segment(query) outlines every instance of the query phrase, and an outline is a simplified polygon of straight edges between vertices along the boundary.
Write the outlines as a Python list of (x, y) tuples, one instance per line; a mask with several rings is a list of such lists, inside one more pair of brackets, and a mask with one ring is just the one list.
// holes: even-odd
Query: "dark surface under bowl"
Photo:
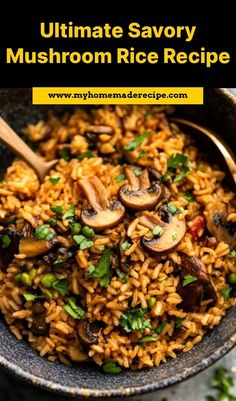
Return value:
[[(167, 363), (152, 369), (146, 369), (137, 372), (125, 371), (115, 376), (105, 375), (93, 365), (80, 365), (69, 367), (59, 363), (51, 363), (44, 358), (40, 358), (38, 354), (30, 348), (26, 341), (18, 342), (1, 319), (0, 324), (0, 365), (21, 378), (31, 383), (49, 390), (73, 396), (101, 397), (125, 396), (152, 391), (169, 386), (188, 378), (204, 369), (228, 352), (236, 343), (236, 308), (232, 308), (217, 327), (206, 335), (201, 343), (185, 354), (180, 354), (176, 360), (171, 360)], [(221, 135), (231, 148), (235, 150), (236, 116), (236, 106), (234, 98), (226, 92), (214, 89), (207, 89), (205, 93), (205, 106), (199, 106), (177, 107), (177, 114), (201, 123), (211, 128)], [(42, 108), (31, 105), (31, 91), (26, 89), (0, 89), (0, 114), (17, 130), (30, 121), (35, 121), (46, 113), (47, 107)], [(11, 159), (10, 153), (0, 145), (0, 172), (10, 163)], [(56, 106), (55, 111), (60, 112), (60, 108)]]

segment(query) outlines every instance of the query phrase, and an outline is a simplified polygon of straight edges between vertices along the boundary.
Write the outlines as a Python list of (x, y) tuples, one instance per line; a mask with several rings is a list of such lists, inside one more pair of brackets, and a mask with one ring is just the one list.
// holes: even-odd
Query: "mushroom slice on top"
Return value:
[(220, 202), (212, 203), (205, 214), (208, 229), (213, 236), (215, 236), (218, 241), (223, 241), (228, 244), (231, 249), (234, 249), (236, 246), (236, 223), (227, 221), (228, 212), (227, 211), (227, 205)]
[(100, 331), (96, 325), (90, 324), (91, 323), (87, 320), (81, 320), (78, 325), (78, 335), (81, 341), (85, 344), (93, 344), (97, 343), (98, 339), (99, 331)]
[(93, 177), (79, 180), (78, 184), (81, 187), (89, 202), (89, 206), (83, 209), (81, 215), (81, 220), (83, 224), (93, 228), (98, 231), (99, 231), (116, 226), (122, 219), (125, 213), (125, 209), (123, 205), (117, 200), (108, 198), (107, 191), (100, 179), (96, 176)]
[(19, 252), (20, 254), (24, 254), (26, 258), (33, 258), (35, 257), (49, 252), (50, 249), (54, 246), (55, 242), (56, 241), (49, 241), (42, 239), (43, 240), (39, 240), (32, 238), (22, 238), (19, 243)]
[(160, 231), (159, 235), (150, 239), (143, 237), (141, 239), (141, 244), (146, 251), (160, 255), (165, 254), (173, 250), (177, 246), (184, 236), (186, 231), (186, 224), (184, 220), (180, 220), (176, 215), (170, 217), (170, 219), (168, 223), (163, 222), (157, 214), (153, 214), (146, 212), (141, 217), (139, 223), (153, 231), (155, 229), (159, 226), (160, 227)]
[[(185, 311), (195, 311), (199, 309), (200, 305), (203, 300), (210, 300), (207, 306), (208, 308), (216, 304), (217, 299), (217, 295), (214, 287), (207, 273), (205, 265), (198, 258), (194, 257), (190, 257), (182, 253), (181, 258), (181, 264), (179, 267), (180, 276), (180, 280), (177, 287), (177, 293), (181, 296), (182, 302), (178, 305)], [(193, 277), (197, 280), (187, 285), (183, 286), (184, 277), (189, 275)]]
[(129, 183), (121, 187), (119, 192), (119, 196), (123, 204), (131, 209), (136, 210), (145, 210), (154, 208), (163, 196), (163, 188), (162, 184), (155, 182), (150, 183), (149, 173), (147, 169), (143, 170), (139, 176), (135, 175), (136, 168), (132, 166), (128, 166), (124, 168), (128, 182)]

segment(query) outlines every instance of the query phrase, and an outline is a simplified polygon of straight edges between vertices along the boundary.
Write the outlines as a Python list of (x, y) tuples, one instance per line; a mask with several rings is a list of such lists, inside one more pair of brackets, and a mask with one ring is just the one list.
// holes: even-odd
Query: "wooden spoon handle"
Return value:
[(30, 148), (13, 130), (0, 116), (0, 140), (6, 144), (11, 150), (21, 158), (24, 159), (38, 174), (38, 168), (42, 167), (43, 162)]

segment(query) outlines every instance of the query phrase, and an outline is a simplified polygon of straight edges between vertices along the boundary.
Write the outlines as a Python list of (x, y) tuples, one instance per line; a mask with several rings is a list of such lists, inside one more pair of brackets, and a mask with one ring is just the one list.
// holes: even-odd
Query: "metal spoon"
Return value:
[(223, 157), (226, 164), (235, 184), (236, 184), (236, 164), (232, 153), (229, 148), (219, 136), (214, 132), (196, 123), (180, 118), (172, 118), (171, 121), (186, 128), (187, 127), (192, 129), (196, 131), (203, 136), (207, 137), (218, 149)]
[(16, 154), (32, 167), (36, 173), (40, 181), (42, 182), (44, 178), (47, 174), (50, 169), (57, 163), (57, 160), (53, 160), (48, 162), (45, 161), (35, 154), (31, 149), (14, 131), (6, 122), (3, 118), (0, 117), (0, 140), (5, 144)]

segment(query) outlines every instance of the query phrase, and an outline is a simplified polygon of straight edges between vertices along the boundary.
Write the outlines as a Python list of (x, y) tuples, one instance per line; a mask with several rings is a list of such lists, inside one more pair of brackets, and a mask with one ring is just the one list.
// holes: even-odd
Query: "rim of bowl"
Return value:
[[(134, 395), (138, 395), (163, 389), (188, 379), (194, 376), (207, 368), (228, 353), (236, 344), (236, 333), (231, 337), (211, 355), (203, 359), (193, 367), (186, 368), (180, 373), (166, 379), (160, 384), (154, 382), (146, 385), (138, 386), (136, 385), (131, 388), (121, 388), (110, 390), (99, 390), (73, 386), (65, 386), (35, 375), (26, 371), (14, 363), (8, 361), (6, 357), (0, 356), (0, 366), (16, 377), (25, 381), (42, 389), (68, 396), (79, 397), (92, 397), (96, 398), (115, 397), (126, 397)], [(229, 100), (232, 104), (236, 106), (236, 98), (227, 88), (217, 88), (220, 93)]]

